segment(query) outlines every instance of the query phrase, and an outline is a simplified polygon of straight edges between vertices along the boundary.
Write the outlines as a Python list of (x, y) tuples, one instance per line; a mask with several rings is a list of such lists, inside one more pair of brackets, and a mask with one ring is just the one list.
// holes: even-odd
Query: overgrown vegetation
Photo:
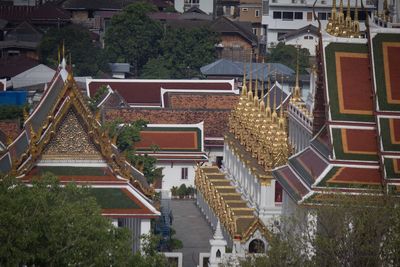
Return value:
[(108, 86), (102, 85), (96, 92), (94, 96), (90, 98), (88, 104), (89, 104), (89, 108), (93, 111), (96, 111), (97, 109), (97, 107), (100, 102), (105, 96), (108, 90), (107, 87)]
[[(140, 131), (144, 129), (148, 122), (144, 120), (138, 120), (131, 123), (123, 123), (118, 119), (110, 122), (106, 122), (103, 126), (103, 130), (107, 131), (110, 138), (115, 140), (116, 144), (118, 148), (125, 156), (128, 161), (140, 171), (144, 174), (147, 180), (151, 184), (157, 179), (162, 179), (162, 168), (156, 167), (156, 158), (152, 157), (147, 154), (137, 154), (135, 148), (135, 143), (140, 142)], [(154, 152), (159, 148), (157, 146), (153, 146), (152, 148)]]
[(0, 105), (0, 120), (9, 120), (18, 119), (23, 120), (23, 113), (27, 106), (8, 105)]

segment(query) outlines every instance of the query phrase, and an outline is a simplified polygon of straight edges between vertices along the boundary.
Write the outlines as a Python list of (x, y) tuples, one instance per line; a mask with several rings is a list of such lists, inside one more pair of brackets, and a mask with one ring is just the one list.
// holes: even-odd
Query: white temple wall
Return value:
[[(162, 173), (164, 176), (162, 179), (162, 183), (161, 190), (166, 193), (162, 195), (171, 197), (171, 188), (174, 186), (178, 187), (185, 183), (186, 187), (190, 186), (194, 187), (195, 169), (196, 166), (194, 162), (183, 163), (179, 162), (178, 163), (174, 162), (167, 163), (157, 163), (157, 167), (163, 167)], [(182, 172), (182, 168), (187, 168), (187, 179), (183, 179)]]

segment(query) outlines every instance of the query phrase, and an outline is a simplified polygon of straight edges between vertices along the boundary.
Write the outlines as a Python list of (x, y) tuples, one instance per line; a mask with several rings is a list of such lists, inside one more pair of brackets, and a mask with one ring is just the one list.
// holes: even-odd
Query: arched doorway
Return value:
[(263, 241), (259, 239), (253, 239), (249, 244), (249, 250), (248, 248), (249, 253), (264, 253), (265, 251), (265, 245)]

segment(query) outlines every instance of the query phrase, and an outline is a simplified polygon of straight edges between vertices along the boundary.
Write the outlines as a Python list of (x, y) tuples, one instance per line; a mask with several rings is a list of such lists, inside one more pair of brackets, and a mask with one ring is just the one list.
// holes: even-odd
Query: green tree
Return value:
[(215, 45), (218, 41), (218, 35), (204, 27), (191, 29), (177, 28), (176, 29), (170, 28), (167, 31), (161, 43), (161, 58), (160, 62), (170, 70), (171, 78), (189, 78), (197, 76), (200, 76), (200, 67), (212, 62), (216, 59)]
[(156, 10), (155, 6), (145, 2), (138, 2), (127, 6), (120, 14), (113, 16), (111, 23), (106, 32), (105, 37), (105, 47), (107, 55), (110, 61), (115, 62), (124, 62), (136, 67), (135, 69), (136, 73), (146, 64), (149, 58), (156, 58), (159, 52), (159, 44), (162, 34), (162, 29), (161, 24), (149, 18), (147, 14)]
[(55, 28), (49, 29), (43, 37), (39, 46), (39, 53), (41, 62), (54, 68), (58, 65), (58, 49), (64, 41), (66, 57), (69, 57), (69, 52), (71, 55), (71, 59), (74, 66), (74, 73), (78, 76), (94, 76), (98, 74), (100, 70), (107, 70), (107, 65), (103, 55), (101, 49), (94, 44), (91, 39), (89, 30), (78, 25), (73, 24), (59, 29)]
[(152, 58), (148, 60), (148, 61), (144, 66), (142, 71), (141, 78), (148, 79), (170, 79), (172, 76), (171, 70), (167, 64), (166, 63), (163, 57), (160, 56), (156, 59)]
[(281, 63), (295, 70), (297, 63), (297, 51), (299, 51), (299, 69), (300, 73), (306, 73), (306, 68), (309, 68), (309, 60), (310, 54), (308, 49), (304, 48), (298, 49), (293, 45), (286, 45), (280, 41), (276, 47), (272, 49), (267, 62)]
[[(247, 257), (241, 261), (241, 266), (347, 266), (351, 267), (366, 266), (400, 266), (400, 209), (398, 197), (392, 196), (377, 197), (371, 196), (331, 196), (331, 202), (326, 205), (318, 205), (311, 208), (298, 207), (296, 214), (290, 217), (282, 219), (282, 223), (274, 226), (269, 244), (269, 249), (265, 257)], [(310, 211), (317, 219), (307, 220), (307, 215)]]
[(127, 229), (113, 227), (110, 221), (101, 215), (101, 211), (94, 198), (90, 194), (90, 188), (79, 188), (71, 183), (62, 188), (56, 177), (48, 174), (41, 179), (33, 181), (32, 187), (28, 187), (13, 178), (6, 176), (0, 177), (0, 201), (2, 205), (0, 212), (0, 266), (17, 266), (21, 265), (36, 266), (67, 266), (71, 265), (90, 266), (122, 266), (127, 265), (130, 255), (130, 238)]

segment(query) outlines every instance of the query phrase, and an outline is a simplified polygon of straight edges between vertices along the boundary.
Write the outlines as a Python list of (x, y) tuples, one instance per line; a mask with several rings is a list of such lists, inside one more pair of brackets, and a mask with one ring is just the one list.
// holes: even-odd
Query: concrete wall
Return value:
[[(189, 185), (194, 187), (195, 167), (195, 162), (185, 163), (171, 163), (158, 163), (156, 167), (162, 167), (163, 171), (162, 172), (164, 176), (162, 180), (162, 189), (166, 194), (167, 192), (171, 198), (171, 188), (174, 186), (178, 187), (184, 184), (188, 187)], [(182, 168), (188, 168), (188, 179), (181, 179), (181, 174)]]

